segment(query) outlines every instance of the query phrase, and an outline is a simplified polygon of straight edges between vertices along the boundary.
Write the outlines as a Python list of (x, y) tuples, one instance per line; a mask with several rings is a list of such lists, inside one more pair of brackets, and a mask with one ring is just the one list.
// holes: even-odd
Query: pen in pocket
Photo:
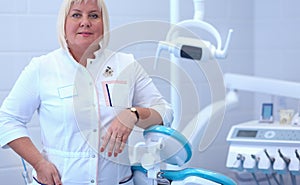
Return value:
[(107, 95), (108, 95), (109, 104), (112, 108), (112, 104), (111, 97), (109, 89), (108, 84), (106, 84)]

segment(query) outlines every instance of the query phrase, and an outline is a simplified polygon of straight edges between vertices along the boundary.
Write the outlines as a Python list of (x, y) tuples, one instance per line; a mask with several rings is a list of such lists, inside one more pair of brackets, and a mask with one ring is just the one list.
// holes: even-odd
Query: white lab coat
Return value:
[[(29, 65), (25, 68), (8, 96), (4, 101), (0, 110), (0, 146), (5, 147), (9, 141), (22, 137), (29, 137), (26, 127), (26, 123), (30, 122), (32, 116), (37, 109), (41, 128), (41, 134), (43, 146), (42, 152), (48, 160), (55, 164), (59, 171), (64, 185), (87, 184), (98, 184), (109, 185), (118, 184), (123, 178), (131, 175), (130, 164), (126, 150), (117, 158), (107, 156), (98, 152), (101, 145), (101, 139), (109, 125), (119, 111), (132, 106), (150, 107), (158, 111), (163, 118), (164, 123), (170, 123), (172, 119), (172, 111), (141, 66), (137, 63), (132, 55), (121, 53), (114, 53), (108, 50), (95, 52), (96, 59), (89, 59), (86, 68), (77, 63), (65, 49), (58, 49), (46, 55), (32, 59)], [(132, 180), (125, 184), (133, 184)]]

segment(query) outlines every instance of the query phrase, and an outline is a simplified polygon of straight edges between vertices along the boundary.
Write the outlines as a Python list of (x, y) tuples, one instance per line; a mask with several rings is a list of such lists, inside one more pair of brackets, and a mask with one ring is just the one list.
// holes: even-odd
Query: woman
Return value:
[[(40, 57), (34, 58), (21, 74), (10, 93), (3, 103), (0, 110), (0, 146), (5, 147), (9, 146), (24, 159), (34, 167), (36, 183), (49, 185), (100, 184), (133, 184), (131, 178), (132, 176), (126, 152), (126, 143), (134, 125), (144, 128), (157, 124), (170, 123), (172, 119), (172, 111), (155, 87), (151, 80), (131, 54), (115, 53), (106, 49), (109, 38), (108, 17), (104, 2), (100, 0), (64, 0), (61, 9), (58, 20), (58, 29), (61, 48)], [(43, 146), (42, 153), (37, 149), (31, 141), (27, 132), (26, 126), (37, 109), (39, 116)]]

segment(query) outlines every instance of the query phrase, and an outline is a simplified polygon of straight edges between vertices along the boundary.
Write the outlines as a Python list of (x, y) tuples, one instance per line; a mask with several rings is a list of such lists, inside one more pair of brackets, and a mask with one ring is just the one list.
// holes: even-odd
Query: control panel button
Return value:
[(266, 139), (270, 139), (274, 138), (276, 134), (275, 131), (266, 131), (264, 135), (264, 136)]

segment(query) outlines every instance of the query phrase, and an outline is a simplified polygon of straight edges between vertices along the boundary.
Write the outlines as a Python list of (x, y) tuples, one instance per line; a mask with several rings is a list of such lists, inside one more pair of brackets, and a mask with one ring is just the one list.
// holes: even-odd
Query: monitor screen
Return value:
[(255, 138), (257, 134), (257, 131), (255, 130), (239, 130), (237, 133), (237, 137), (244, 137), (251, 138)]

